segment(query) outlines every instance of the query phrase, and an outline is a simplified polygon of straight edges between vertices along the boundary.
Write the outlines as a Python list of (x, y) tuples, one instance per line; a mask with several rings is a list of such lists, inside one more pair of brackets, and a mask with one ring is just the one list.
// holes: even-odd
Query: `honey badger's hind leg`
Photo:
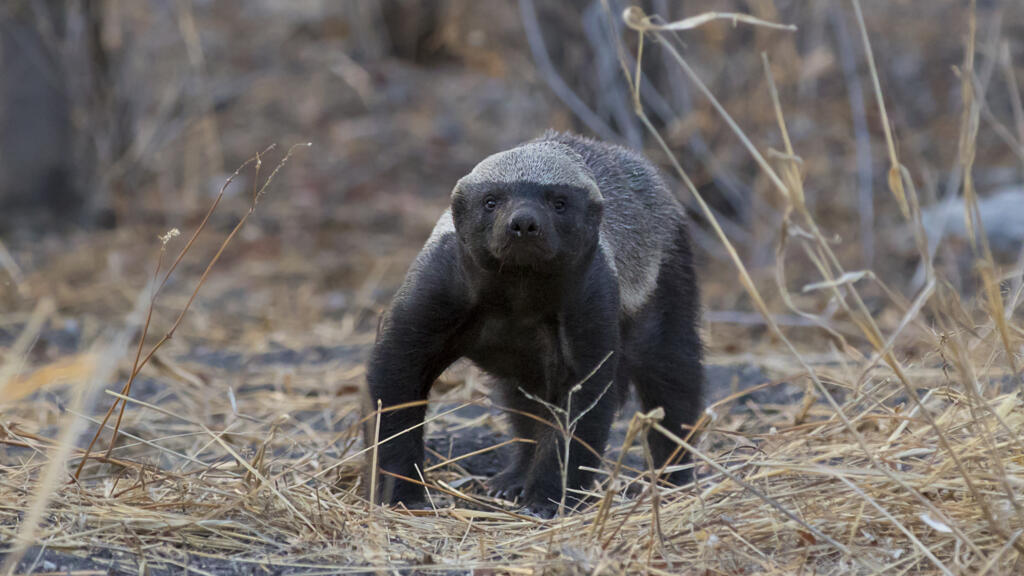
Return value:
[[(699, 311), (699, 297), (686, 230), (681, 228), (673, 250), (666, 255), (661, 267), (657, 286), (651, 298), (635, 318), (626, 343), (626, 358), (632, 368), (631, 377), (645, 412), (661, 406), (665, 412), (662, 425), (684, 439), (703, 411), (704, 377), (702, 363), (702, 347), (698, 331)], [(677, 444), (656, 430), (651, 430), (648, 439), (655, 465), (660, 468), (677, 449)], [(686, 468), (669, 474), (667, 480), (679, 486), (692, 480), (692, 468)], [(690, 463), (691, 455), (680, 449), (671, 465)]]
[(499, 396), (503, 408), (510, 422), (513, 439), (520, 440), (512, 446), (511, 462), (500, 472), (486, 481), (489, 495), (513, 501), (521, 497), (525, 484), (530, 463), (534, 455), (539, 423), (537, 419), (544, 416), (538, 413), (540, 408), (537, 403), (528, 399), (519, 388), (519, 384), (514, 380), (502, 380), (495, 383), (495, 389), (500, 392)]

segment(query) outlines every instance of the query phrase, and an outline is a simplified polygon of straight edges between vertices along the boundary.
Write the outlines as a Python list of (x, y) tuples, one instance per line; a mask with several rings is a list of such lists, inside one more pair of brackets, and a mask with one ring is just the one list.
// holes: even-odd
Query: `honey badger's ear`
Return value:
[(460, 221), (465, 213), (467, 202), (467, 197), (463, 188), (458, 184), (456, 184), (451, 193), (450, 206), (452, 216), (454, 221)]
[(587, 192), (588, 199), (594, 204), (602, 207), (604, 203), (604, 197), (593, 175), (588, 170), (583, 180), (583, 187)]

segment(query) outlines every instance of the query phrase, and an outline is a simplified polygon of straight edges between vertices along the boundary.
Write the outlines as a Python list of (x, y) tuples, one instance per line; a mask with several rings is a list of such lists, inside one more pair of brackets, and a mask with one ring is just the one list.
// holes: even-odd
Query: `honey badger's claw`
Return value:
[(558, 509), (558, 505), (553, 503), (533, 503), (521, 509), (522, 514), (541, 519), (550, 519), (554, 517)]
[(486, 481), (489, 496), (515, 502), (520, 498), (523, 492), (526, 473), (519, 466), (513, 465)]
[(521, 487), (517, 489), (493, 488), (489, 489), (487, 493), (492, 497), (513, 502), (519, 499), (522, 493)]

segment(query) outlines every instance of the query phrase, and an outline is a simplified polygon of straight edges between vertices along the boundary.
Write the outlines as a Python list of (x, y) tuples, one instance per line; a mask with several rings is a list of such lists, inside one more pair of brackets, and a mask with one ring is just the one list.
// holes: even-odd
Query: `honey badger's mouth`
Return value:
[(542, 266), (555, 258), (556, 252), (547, 239), (542, 236), (534, 238), (518, 238), (507, 233), (500, 239), (493, 243), (491, 251), (493, 255), (499, 262), (503, 266), (534, 268)]

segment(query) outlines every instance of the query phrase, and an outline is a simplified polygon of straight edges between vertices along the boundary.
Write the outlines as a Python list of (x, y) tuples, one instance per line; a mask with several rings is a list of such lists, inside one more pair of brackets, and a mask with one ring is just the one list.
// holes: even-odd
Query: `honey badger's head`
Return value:
[(602, 212), (603, 198), (593, 176), (579, 155), (564, 145), (549, 140), (531, 143), (490, 156), (478, 164), (471, 173), (459, 180), (452, 194), (452, 214), (458, 239), (476, 264), (487, 270), (568, 270), (574, 262), (591, 253), (597, 245)]

